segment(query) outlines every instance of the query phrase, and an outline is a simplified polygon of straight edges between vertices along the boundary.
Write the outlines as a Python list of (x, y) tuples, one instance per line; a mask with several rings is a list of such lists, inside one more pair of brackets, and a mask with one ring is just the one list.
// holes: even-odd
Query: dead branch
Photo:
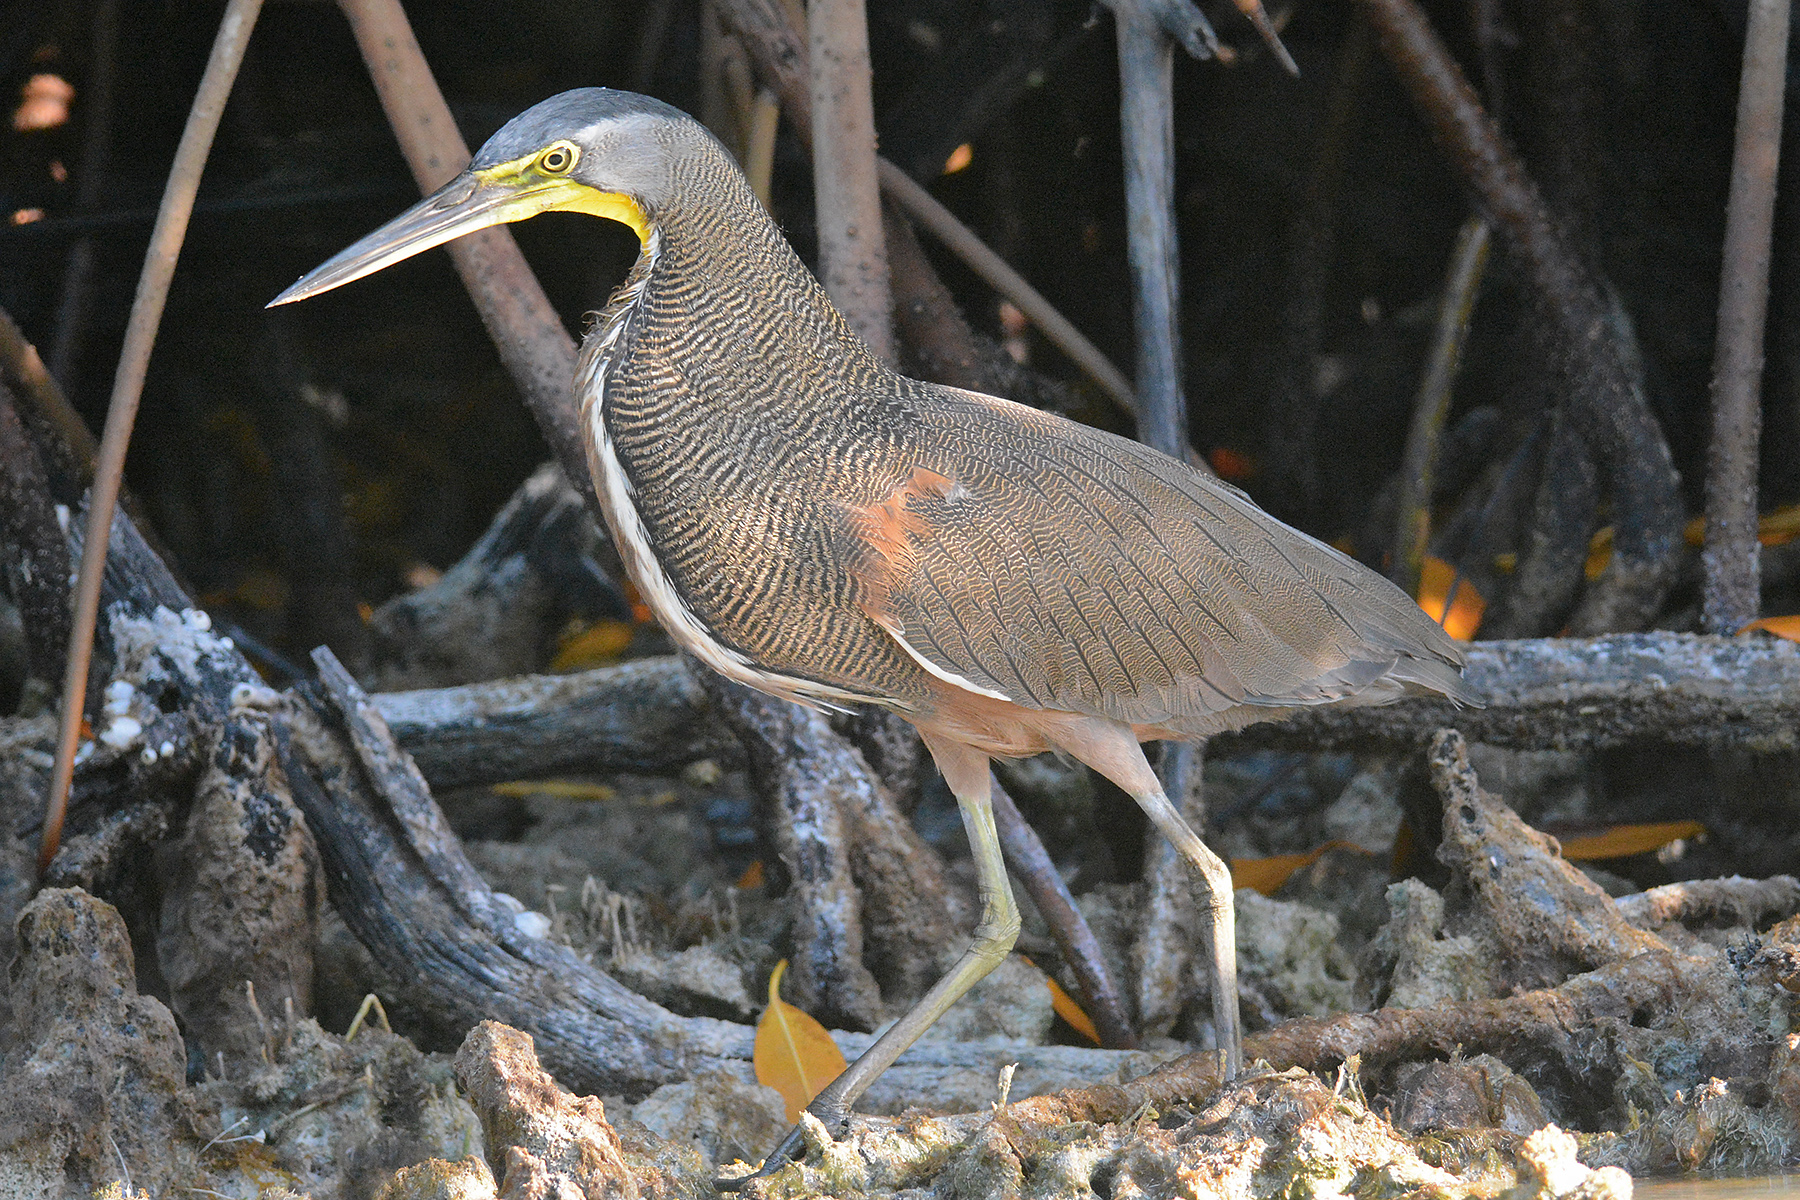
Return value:
[(1770, 748), (1794, 746), (1800, 718), (1800, 646), (1769, 637), (1724, 638), (1658, 632), (1586, 639), (1533, 639), (1473, 643), (1465, 676), (1487, 702), (1484, 709), (1458, 711), (1448, 704), (1415, 699), (1380, 708), (1324, 708), (1220, 737), (1232, 747), (1336, 748), (1357, 745), (1425, 743), (1435, 728), (1454, 724), (1473, 742), (1520, 749), (1590, 749), (1647, 741), (1689, 745), (1734, 744)]
[[(1179, 315), (1180, 270), (1174, 210), (1173, 58), (1176, 40), (1165, 31), (1165, 23), (1191, 14), (1210, 36), (1211, 30), (1193, 5), (1139, 0), (1107, 0), (1115, 19), (1120, 81), (1122, 139), (1136, 353), (1135, 390), (1139, 400), (1138, 439), (1175, 458), (1186, 460), (1190, 441), (1182, 373)], [(1204, 50), (1198, 32), (1189, 31), (1187, 45)]]
[(773, 841), (790, 878), (788, 893), (795, 910), (792, 986), (795, 1003), (833, 1026), (871, 1030), (879, 1023), (883, 1009), (878, 985), (864, 962), (863, 898), (852, 882), (848, 822), (840, 794), (877, 786), (820, 714), (751, 691), (707, 672), (703, 679), (707, 693), (744, 745), (754, 785), (765, 800)]
[(379, 715), (327, 651), (315, 652), (321, 684), (297, 694), (290, 720), (289, 774), (294, 795), (317, 839), (337, 910), (427, 1025), (454, 1038), (483, 1019), (498, 1018), (532, 1034), (560, 1077), (581, 1091), (638, 1094), (749, 1053), (749, 1029), (710, 1019), (675, 1017), (582, 961), (564, 947), (521, 931), (472, 867), (416, 771), (386, 734)]
[(1714, 370), (1713, 420), (1706, 485), (1707, 514), (1702, 626), (1711, 633), (1732, 634), (1760, 613), (1757, 519), (1763, 345), (1783, 113), (1790, 6), (1788, 0), (1754, 0), (1748, 8), (1730, 192), (1727, 204)]
[(731, 764), (742, 759), (742, 747), (711, 707), (697, 672), (671, 656), (565, 675), (535, 675), (442, 689), (378, 693), (372, 699), (383, 717), (434, 788), (449, 788), (581, 772), (668, 772), (705, 757)]
[[(1545, 639), (1474, 643), (1466, 676), (1486, 699), (1486, 709), (1458, 711), (1447, 703), (1413, 699), (1380, 708), (1317, 709), (1220, 737), (1220, 750), (1263, 746), (1297, 749), (1422, 745), (1435, 730), (1452, 722), (1472, 741), (1518, 749), (1584, 749), (1653, 741), (1688, 745), (1733, 744), (1772, 747), (1793, 745), (1800, 716), (1800, 645), (1766, 637), (1724, 638), (1651, 632), (1594, 639)], [(401, 741), (440, 786), (485, 784), (519, 777), (522, 764), (545, 761), (560, 771), (632, 769), (722, 755), (719, 731), (710, 726), (691, 667), (672, 656), (576, 674), (378, 696), (375, 703), (392, 718)]]
[(1635, 927), (1652, 930), (1670, 924), (1714, 924), (1728, 927), (1743, 926), (1759, 928), (1770, 920), (1784, 919), (1800, 911), (1800, 882), (1791, 876), (1781, 875), (1758, 881), (1738, 876), (1707, 880), (1692, 880), (1666, 885), (1617, 899), (1616, 904), (1621, 915)]

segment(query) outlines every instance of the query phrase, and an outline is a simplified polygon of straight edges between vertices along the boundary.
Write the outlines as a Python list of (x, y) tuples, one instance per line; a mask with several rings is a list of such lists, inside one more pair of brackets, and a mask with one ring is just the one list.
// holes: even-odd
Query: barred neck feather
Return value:
[[(767, 522), (796, 507), (776, 497), (801, 479), (823, 482), (817, 466), (835, 458), (841, 472), (856, 462), (841, 443), (867, 434), (866, 421), (881, 414), (867, 397), (895, 378), (855, 335), (764, 212), (722, 147), (707, 137), (708, 153), (685, 157), (681, 207), (650, 213), (651, 230), (638, 261), (586, 338), (577, 377), (592, 469), (615, 541), (644, 599), (677, 643), (729, 678), (793, 699), (830, 705), (877, 699), (781, 665), (733, 619), (751, 615), (770, 581), (753, 579), (761, 554), (720, 545), (720, 522), (756, 515)], [(786, 531), (769, 530), (771, 551)], [(816, 469), (793, 471), (799, 458)]]

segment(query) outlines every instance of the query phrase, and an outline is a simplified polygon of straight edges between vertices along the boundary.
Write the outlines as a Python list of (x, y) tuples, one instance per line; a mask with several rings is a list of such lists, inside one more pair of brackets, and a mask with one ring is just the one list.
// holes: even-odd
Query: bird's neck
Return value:
[(841, 406), (845, 416), (890, 372), (858, 337), (790, 247), (734, 168), (706, 172), (684, 188), (687, 199), (678, 210), (654, 214), (637, 263), (590, 336), (586, 356), (604, 371), (604, 389), (583, 388), (587, 402), (602, 404), (617, 418), (685, 415), (722, 431), (818, 419)]

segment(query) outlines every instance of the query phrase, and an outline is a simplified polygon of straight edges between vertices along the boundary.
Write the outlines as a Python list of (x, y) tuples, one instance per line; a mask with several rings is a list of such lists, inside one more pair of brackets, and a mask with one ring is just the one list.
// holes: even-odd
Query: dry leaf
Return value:
[(758, 1082), (777, 1089), (784, 1101), (787, 1120), (796, 1122), (807, 1104), (847, 1066), (845, 1058), (825, 1028), (814, 1018), (779, 998), (779, 984), (788, 964), (785, 958), (779, 962), (770, 976), (767, 1006), (756, 1027), (752, 1062)]
[(1559, 838), (1564, 859), (1575, 861), (1586, 861), (1625, 857), (1655, 851), (1676, 840), (1696, 837), (1706, 831), (1701, 822), (1685, 821), (1615, 825), (1595, 833)]
[(1046, 975), (1046, 982), (1050, 992), (1055, 1013), (1078, 1032), (1097, 1046), (1101, 1044), (1101, 1038), (1095, 1024), (1079, 1003), (1062, 988), (1053, 977)]
[(764, 884), (766, 876), (765, 868), (761, 859), (756, 859), (745, 869), (733, 886), (740, 890), (747, 890), (760, 887)]
[(602, 619), (562, 639), (550, 664), (551, 672), (562, 673), (613, 664), (635, 635), (635, 626), (627, 622)]
[(1294, 873), (1311, 865), (1327, 852), (1334, 849), (1344, 849), (1367, 855), (1371, 854), (1365, 848), (1344, 840), (1331, 840), (1304, 853), (1283, 855), (1254, 859), (1233, 859), (1231, 865), (1233, 888), (1250, 888), (1266, 895), (1273, 895)]
[[(1066, 992), (1054, 978), (1045, 972), (1045, 980), (1051, 995), (1054, 1012), (1077, 1031), (1096, 1045), (1101, 1045), (1101, 1038), (1093, 1021), (1076, 1000)], [(1036, 964), (1026, 955), (1020, 954), (1018, 959), (1035, 968)]]
[(1753, 631), (1762, 631), (1789, 640), (1800, 641), (1800, 615), (1781, 615), (1759, 618), (1752, 621), (1738, 631), (1740, 636)]
[(607, 785), (577, 780), (550, 779), (533, 781), (529, 780), (500, 782), (490, 785), (490, 790), (496, 794), (514, 797), (544, 795), (563, 799), (602, 802), (616, 800), (617, 792)]

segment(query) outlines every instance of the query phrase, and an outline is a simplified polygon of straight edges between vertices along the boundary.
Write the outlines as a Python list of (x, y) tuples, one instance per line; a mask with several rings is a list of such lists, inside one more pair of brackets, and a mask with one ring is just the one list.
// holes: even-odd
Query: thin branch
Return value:
[(1112, 362), (1041, 294), (932, 195), (890, 160), (880, 159), (879, 166), (882, 188), (908, 216), (919, 223), (995, 290), (1021, 310), (1054, 346), (1090, 375), (1124, 411), (1136, 417), (1139, 404), (1128, 379)]
[(1179, 255), (1174, 210), (1173, 73), (1174, 41), (1160, 25), (1155, 0), (1108, 0), (1115, 17), (1121, 88), (1121, 116), (1129, 258), (1132, 279), (1139, 439), (1166, 454), (1185, 460), (1189, 443), (1179, 327)]
[(991, 794), (997, 829), (1010, 869), (1018, 875), (1035, 907), (1043, 914), (1065, 962), (1076, 979), (1104, 1047), (1111, 1049), (1133, 1049), (1138, 1044), (1121, 996), (1107, 972), (1099, 944), (1074, 904), (1073, 896), (1037, 834), (1026, 821), (998, 778), (991, 777)]
[(86, 694), (86, 676), (91, 655), (107, 546), (127, 450), (156, 334), (207, 156), (261, 6), (261, 0), (229, 0), (178, 149), (152, 234), (127, 328), (96, 465), (77, 586), (55, 762), (39, 856), (40, 874), (55, 855), (63, 822)]
[(1744, 51), (1731, 182), (1726, 214), (1713, 387), (1713, 425), (1708, 460), (1702, 625), (1710, 633), (1733, 634), (1758, 615), (1760, 607), (1757, 484), (1761, 420), (1760, 391), (1790, 18), (1790, 0), (1750, 0)]
[(1450, 408), (1451, 394), (1486, 265), (1490, 228), (1481, 217), (1472, 217), (1463, 224), (1454, 247), (1436, 320), (1434, 336), (1414, 410), (1403, 459), (1394, 546), (1392, 579), (1411, 596), (1417, 594), (1430, 536), (1430, 510), (1439, 447)]

